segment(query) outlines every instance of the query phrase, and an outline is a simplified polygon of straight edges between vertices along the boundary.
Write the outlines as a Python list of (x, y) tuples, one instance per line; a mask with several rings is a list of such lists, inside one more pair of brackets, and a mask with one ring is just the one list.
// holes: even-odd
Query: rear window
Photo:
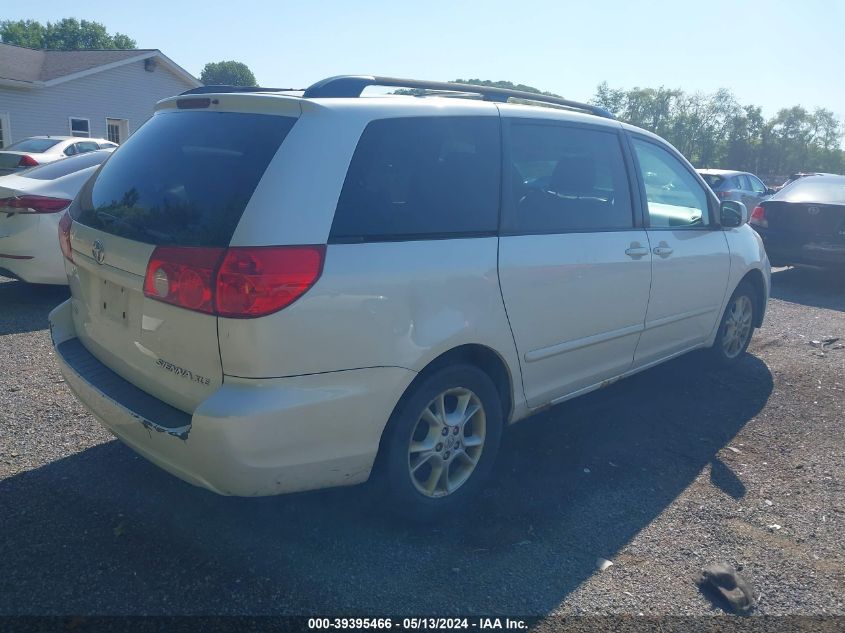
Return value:
[(714, 190), (718, 190), (725, 182), (725, 177), (721, 175), (711, 174), (700, 174), (707, 184)]
[(845, 204), (845, 177), (809, 176), (800, 179), (792, 183), (778, 194), (776, 199), (787, 202), (804, 203), (839, 204)]
[(29, 138), (31, 139), (25, 139), (9, 146), (3, 149), (10, 151), (15, 151), (37, 153), (42, 153), (59, 143), (61, 140), (51, 139)]
[(40, 180), (53, 180), (100, 164), (110, 156), (111, 152), (105, 151), (97, 151), (83, 154), (56, 161), (39, 167), (35, 167), (25, 172), (20, 176)]
[(133, 240), (159, 245), (205, 246), (220, 247), (228, 244), (246, 206), (269, 163), (295, 122), (296, 118), (262, 114), (197, 111), (157, 113), (123, 144), (83, 190), (72, 212), (74, 219), (90, 227)]
[(331, 231), (331, 239), (342, 242), (415, 239), (491, 234), (497, 230), (499, 201), (500, 145), (499, 122), (497, 117), (416, 117), (376, 120), (368, 124), (356, 148), (339, 199)]

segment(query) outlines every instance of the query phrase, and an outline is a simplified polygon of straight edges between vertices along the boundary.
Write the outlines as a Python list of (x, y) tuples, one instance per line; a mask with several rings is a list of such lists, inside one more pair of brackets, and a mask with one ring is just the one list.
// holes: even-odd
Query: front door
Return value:
[(636, 222), (619, 130), (611, 128), (560, 125), (541, 120), (504, 118), (506, 145), (503, 210), (499, 255), (499, 273), (502, 293), (522, 365), (524, 389), (529, 406), (537, 407), (626, 372), (632, 366), (634, 351), (645, 320), (651, 276), (651, 255), (645, 230)]
[(649, 242), (652, 250), (652, 284), (644, 331), (637, 348), (635, 366), (642, 366), (697, 346), (708, 339), (720, 317), (730, 270), (729, 250), (724, 233), (711, 216), (708, 190), (693, 174), (692, 168), (663, 146), (641, 137), (633, 137), (633, 145), (646, 204)]

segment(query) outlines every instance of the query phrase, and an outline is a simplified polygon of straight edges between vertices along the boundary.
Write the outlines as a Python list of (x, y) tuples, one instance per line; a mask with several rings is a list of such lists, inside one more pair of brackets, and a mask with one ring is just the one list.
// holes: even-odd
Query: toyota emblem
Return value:
[(817, 206), (809, 206), (807, 210), (808, 214), (813, 215), (818, 215), (820, 211), (819, 207)]
[(95, 240), (92, 245), (92, 255), (95, 260), (98, 264), (103, 264), (105, 259), (105, 251), (104, 246), (100, 240)]

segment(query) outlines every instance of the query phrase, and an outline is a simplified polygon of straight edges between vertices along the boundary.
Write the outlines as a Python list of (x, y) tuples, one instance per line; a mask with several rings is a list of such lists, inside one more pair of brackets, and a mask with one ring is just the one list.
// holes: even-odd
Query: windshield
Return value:
[(245, 208), (266, 168), (295, 122), (295, 118), (263, 114), (197, 111), (159, 113), (148, 121), (117, 150), (80, 194), (78, 208), (73, 209), (74, 219), (90, 227), (133, 240), (159, 245), (210, 246), (227, 246)]
[(15, 151), (37, 153), (42, 153), (54, 146), (58, 144), (61, 140), (42, 138), (30, 138), (28, 139), (24, 139), (5, 148), (8, 151)]

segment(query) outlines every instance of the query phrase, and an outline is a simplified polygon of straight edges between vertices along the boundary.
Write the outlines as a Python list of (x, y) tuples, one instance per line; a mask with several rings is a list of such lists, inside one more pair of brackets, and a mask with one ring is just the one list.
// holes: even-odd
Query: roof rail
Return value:
[(185, 95), (216, 93), (229, 93), (252, 92), (292, 92), (301, 91), (304, 89), (286, 88), (272, 88), (257, 86), (212, 85), (206, 85), (191, 89), (179, 94), (180, 96)]
[(547, 103), (590, 113), (605, 118), (615, 118), (610, 112), (601, 107), (557, 97), (524, 91), (462, 83), (429, 81), (375, 76), (365, 76), (346, 75), (327, 78), (313, 84), (304, 91), (303, 98), (332, 98), (359, 97), (366, 87), (375, 86), (409, 88), (477, 94), (487, 101), (506, 102), (512, 98), (541, 103)]

